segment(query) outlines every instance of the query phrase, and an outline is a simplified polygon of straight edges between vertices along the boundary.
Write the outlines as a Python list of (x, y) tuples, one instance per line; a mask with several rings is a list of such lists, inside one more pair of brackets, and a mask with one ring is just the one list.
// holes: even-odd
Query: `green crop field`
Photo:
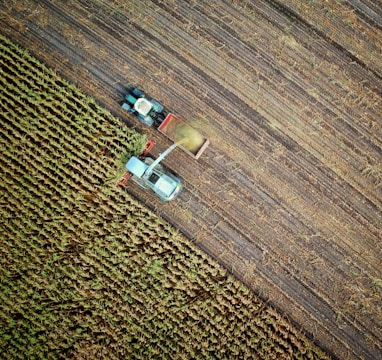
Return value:
[(137, 201), (125, 190), (114, 186), (123, 165), (121, 157), (140, 152), (146, 141), (143, 136), (130, 130), (119, 120), (5, 37), (0, 36), (1, 86), (0, 105), (3, 116), (0, 140), (1, 203), (0, 212), (1, 255), (0, 262), (0, 358), (5, 359), (192, 359), (224, 358), (299, 359), (328, 359), (324, 353), (271, 307), (264, 303), (167, 223)]

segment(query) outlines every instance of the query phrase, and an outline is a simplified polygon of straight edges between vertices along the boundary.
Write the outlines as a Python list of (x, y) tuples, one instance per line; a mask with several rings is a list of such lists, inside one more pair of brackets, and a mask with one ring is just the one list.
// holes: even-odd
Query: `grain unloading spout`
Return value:
[(161, 154), (159, 156), (150, 166), (150, 167), (146, 170), (145, 175), (146, 178), (150, 176), (151, 175), (154, 168), (172, 151), (179, 145), (186, 141), (186, 139), (183, 139), (179, 141), (170, 146), (168, 149)]

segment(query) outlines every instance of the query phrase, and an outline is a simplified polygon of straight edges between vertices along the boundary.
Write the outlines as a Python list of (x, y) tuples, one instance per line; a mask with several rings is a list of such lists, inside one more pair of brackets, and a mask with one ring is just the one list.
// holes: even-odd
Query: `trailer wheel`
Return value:
[(156, 120), (159, 125), (164, 121), (165, 117), (163, 114), (157, 114), (156, 119)]

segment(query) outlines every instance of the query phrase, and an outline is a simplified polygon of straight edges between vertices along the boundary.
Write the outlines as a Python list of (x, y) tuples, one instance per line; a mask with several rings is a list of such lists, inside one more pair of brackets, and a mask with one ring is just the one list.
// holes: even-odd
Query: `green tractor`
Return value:
[(155, 100), (145, 95), (144, 92), (134, 87), (130, 87), (127, 91), (127, 93), (122, 104), (122, 108), (131, 113), (137, 116), (138, 119), (145, 124), (151, 127), (155, 122), (158, 126), (162, 123), (166, 116), (165, 111), (163, 106)]

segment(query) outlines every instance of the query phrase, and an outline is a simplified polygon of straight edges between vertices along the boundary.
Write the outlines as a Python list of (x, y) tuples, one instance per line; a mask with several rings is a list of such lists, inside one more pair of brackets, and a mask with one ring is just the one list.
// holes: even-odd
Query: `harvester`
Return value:
[(167, 202), (176, 198), (182, 190), (182, 183), (179, 177), (160, 163), (169, 153), (177, 147), (177, 143), (173, 144), (156, 159), (152, 158), (148, 154), (155, 144), (151, 141), (149, 141), (144, 149), (138, 157), (136, 156), (131, 157), (126, 164), (127, 171), (117, 183), (118, 186), (124, 186), (130, 178), (140, 186), (146, 189), (150, 189), (163, 201)]

